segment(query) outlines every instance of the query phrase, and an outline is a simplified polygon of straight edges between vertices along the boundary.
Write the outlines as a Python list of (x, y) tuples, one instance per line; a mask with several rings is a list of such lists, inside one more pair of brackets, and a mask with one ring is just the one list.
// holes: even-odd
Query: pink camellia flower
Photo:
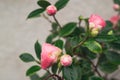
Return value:
[(103, 20), (104, 19), (99, 16), (95, 14), (92, 14), (89, 19), (89, 25), (90, 29), (93, 28), (98, 28), (99, 30), (103, 29), (106, 25), (106, 22)]
[(66, 55), (61, 56), (60, 61), (61, 65), (66, 66), (70, 66), (72, 63), (72, 57), (70, 55), (64, 54)]
[(115, 15), (110, 18), (111, 24), (112, 22), (115, 26), (117, 24), (120, 19), (120, 16), (119, 15)]
[(57, 8), (53, 5), (51, 5), (47, 7), (46, 10), (47, 14), (51, 16), (56, 14), (57, 10)]
[(57, 47), (47, 43), (44, 43), (42, 46), (41, 59), (41, 68), (43, 69), (47, 69), (48, 68), (53, 64), (57, 62), (58, 58), (62, 51), (62, 50)]
[(114, 10), (119, 10), (120, 8), (120, 6), (118, 4), (114, 4), (113, 7)]

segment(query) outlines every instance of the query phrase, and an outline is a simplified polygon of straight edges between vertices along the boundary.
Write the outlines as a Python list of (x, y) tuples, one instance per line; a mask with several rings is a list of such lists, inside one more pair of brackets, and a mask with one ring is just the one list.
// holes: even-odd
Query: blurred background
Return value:
[[(41, 44), (45, 41), (46, 36), (49, 34), (50, 27), (50, 23), (49, 23), (43, 18), (38, 18), (34, 19), (26, 20), (26, 18), (31, 11), (38, 8), (40, 6), (37, 6), (36, 1), (38, 0), (0, 0), (0, 80), (29, 80), (29, 78), (25, 76), (25, 72), (32, 64), (33, 63), (29, 64), (24, 63), (19, 59), (19, 55), (24, 52), (29, 52), (35, 56), (34, 48), (34, 44), (38, 39)], [(61, 24), (64, 24), (70, 21), (77, 21), (79, 15), (84, 15), (82, 16), (88, 17), (93, 13), (97, 14), (101, 16), (105, 19), (109, 19), (112, 15), (116, 14), (112, 8), (113, 4), (113, 1), (111, 0), (71, 0), (68, 5), (64, 9), (57, 13), (57, 15), (56, 15)], [(53, 3), (57, 0), (47, 0)], [(116, 77), (116, 72), (115, 73), (114, 77), (115, 75)], [(119, 76), (119, 75), (117, 76), (118, 78)]]

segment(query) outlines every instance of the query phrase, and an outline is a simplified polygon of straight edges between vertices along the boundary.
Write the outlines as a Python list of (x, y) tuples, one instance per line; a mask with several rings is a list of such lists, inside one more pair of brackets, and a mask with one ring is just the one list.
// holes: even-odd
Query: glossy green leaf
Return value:
[(79, 44), (80, 40), (81, 39), (77, 36), (73, 36), (75, 37), (70, 37), (66, 39), (65, 46), (66, 53), (72, 55), (73, 53), (72, 52), (74, 47)]
[(69, 23), (64, 26), (62, 26), (64, 27), (60, 30), (59, 35), (63, 37), (70, 35), (73, 31), (74, 33), (74, 31), (76, 28), (76, 23), (72, 22), (70, 23)]
[(118, 69), (118, 65), (114, 64), (109, 61), (108, 60), (105, 56), (106, 55), (102, 55), (100, 58), (98, 63), (100, 63), (98, 65), (99, 69), (105, 73), (111, 73), (117, 70)]
[(47, 71), (46, 73), (44, 73), (42, 77), (41, 76), (40, 80), (45, 80), (47, 76), (48, 77), (50, 75)]
[(43, 80), (39, 78), (41, 77), (38, 75), (38, 74), (34, 74), (30, 76), (30, 80)]
[(79, 27), (75, 27), (77, 28), (72, 32), (73, 33), (68, 36), (70, 37), (78, 36), (83, 33), (84, 33), (84, 29)]
[(102, 49), (101, 45), (97, 42), (93, 40), (89, 40), (87, 41), (82, 45), (86, 47), (91, 51), (95, 53), (102, 53)]
[(54, 74), (56, 74), (58, 68), (58, 64), (56, 63), (55, 65), (54, 63), (51, 69)]
[(85, 47), (81, 47), (83, 53), (90, 59), (95, 59), (97, 56), (97, 54), (95, 54), (89, 50), (89, 49)]
[(65, 79), (66, 80), (81, 80), (81, 68), (77, 65), (70, 65), (72, 66), (64, 67), (63, 66), (63, 70), (62, 73), (63, 71), (63, 76)]
[(22, 61), (25, 62), (31, 62), (35, 61), (34, 57), (30, 54), (28, 53), (24, 53), (19, 56)]
[(120, 54), (114, 51), (107, 51), (105, 54), (108, 60), (114, 64), (119, 65), (120, 65)]
[(115, 3), (120, 5), (120, 0), (113, 0), (114, 2)]
[(28, 15), (27, 19), (38, 17), (40, 16), (40, 14), (44, 12), (44, 9), (40, 8), (38, 9), (37, 9), (33, 11)]
[(46, 42), (49, 43), (53, 43), (53, 39), (56, 38), (57, 34), (51, 34), (47, 37)]
[(81, 59), (80, 61), (80, 65), (82, 69), (82, 75), (87, 75), (88, 77), (89, 74), (89, 72), (90, 74), (92, 70), (91, 63), (87, 60)]
[(100, 35), (94, 38), (96, 39), (96, 40), (100, 42), (112, 42), (117, 40), (117, 37), (116, 37), (112, 35)]
[(120, 40), (120, 35), (97, 35), (99, 36), (95, 37), (96, 40), (100, 42), (113, 42), (114, 41), (115, 42)]
[(63, 49), (63, 44), (64, 42), (63, 41), (59, 39), (60, 40), (56, 40), (54, 44), (56, 45), (54, 46), (60, 47), (58, 48)]
[(108, 44), (109, 48), (111, 48), (115, 50), (118, 50), (119, 52), (120, 48), (120, 43), (113, 42)]
[(113, 30), (113, 25), (110, 21), (106, 21), (106, 27), (105, 25), (104, 29), (102, 29), (99, 35), (107, 35), (110, 30)]
[(26, 71), (26, 76), (30, 76), (34, 74), (41, 69), (40, 66), (35, 65), (31, 67)]
[(45, 9), (48, 7), (46, 6), (52, 5), (46, 0), (39, 0), (37, 3), (39, 6)]
[(89, 80), (105, 80), (103, 78), (95, 76), (91, 76)]
[(40, 59), (41, 47), (40, 43), (37, 41), (36, 42), (34, 46), (35, 52), (38, 59)]
[(70, 0), (58, 0), (55, 4), (55, 5), (57, 8), (57, 10), (61, 10), (60, 9), (64, 8), (69, 1)]
[(52, 32), (53, 32), (57, 31), (58, 25), (57, 23), (53, 22), (52, 25)]

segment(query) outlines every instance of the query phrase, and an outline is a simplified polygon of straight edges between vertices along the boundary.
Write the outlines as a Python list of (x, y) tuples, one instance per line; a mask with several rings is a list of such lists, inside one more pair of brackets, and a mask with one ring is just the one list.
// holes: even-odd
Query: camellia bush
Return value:
[[(116, 12), (117, 13), (108, 20), (104, 20), (100, 15), (96, 14), (90, 14), (90, 17), (86, 18), (81, 15), (78, 18), (78, 22), (69, 22), (65, 24), (60, 24), (60, 23), (56, 17), (57, 13), (62, 9), (68, 4), (70, 0), (58, 0), (55, 4), (51, 4), (49, 1), (45, 0), (38, 0), (37, 3), (40, 7), (37, 9), (33, 11), (28, 15), (27, 19), (38, 17), (44, 17), (47, 21), (51, 23), (51, 26), (50, 35), (46, 37), (46, 42), (41, 45), (37, 40), (34, 46), (36, 57), (34, 57), (30, 54), (28, 53), (24, 53), (19, 56), (22, 61), (27, 63), (30, 62), (34, 62), (35, 64), (26, 71), (26, 76), (29, 76), (31, 80), (120, 80), (120, 78), (116, 79), (114, 76), (110, 77), (109, 74), (113, 73), (119, 69), (120, 61), (120, 0), (113, 0), (114, 3), (113, 8)], [(39, 77), (38, 71), (42, 71), (42, 75), (41, 73)], [(54, 21), (49, 18), (49, 17), (53, 17)], [(83, 23), (85, 24), (80, 24)]]

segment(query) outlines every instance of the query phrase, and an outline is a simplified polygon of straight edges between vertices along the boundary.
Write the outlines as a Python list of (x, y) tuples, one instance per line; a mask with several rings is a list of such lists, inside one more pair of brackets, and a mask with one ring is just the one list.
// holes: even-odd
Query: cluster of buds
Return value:
[[(72, 63), (72, 57), (70, 55), (66, 54), (63, 55), (62, 52), (63, 51), (59, 48), (55, 46), (48, 43), (44, 43), (42, 46), (41, 59), (41, 67), (42, 69), (46, 69), (53, 65), (53, 64), (58, 62), (59, 61), (61, 62), (59, 63), (63, 66), (70, 66)], [(89, 21), (89, 28), (91, 32), (91, 34), (93, 37), (97, 35), (101, 29), (103, 29), (106, 25), (105, 21), (99, 16), (94, 14), (90, 16)], [(51, 16), (54, 16), (56, 14), (57, 10), (57, 8), (53, 5), (51, 5), (47, 7), (46, 10), (47, 14)]]
[(46, 69), (53, 65), (53, 64), (58, 62), (59, 61), (59, 57), (60, 58), (60, 62), (62, 66), (70, 66), (72, 63), (72, 57), (69, 55), (63, 55), (62, 54), (61, 59), (60, 56), (62, 52), (63, 51), (59, 48), (53, 45), (46, 43), (45, 42), (42, 46), (41, 59), (41, 67), (42, 69)]
[(119, 14), (113, 15), (110, 19), (110, 21), (113, 25), (113, 27), (115, 30), (118, 24), (119, 19), (120, 21), (120, 14), (119, 13), (120, 9), (120, 5), (118, 4), (114, 4), (113, 7), (114, 10), (119, 12), (117, 13)]
[(113, 9), (117, 11), (120, 10), (120, 5), (118, 4), (114, 4), (113, 7)]
[(115, 25), (117, 24), (120, 19), (120, 15), (114, 15), (110, 18), (110, 22)]
[(103, 19), (99, 16), (95, 14), (94, 14), (92, 15), (91, 15), (88, 21), (89, 21), (89, 27), (91, 34), (92, 37), (95, 37), (99, 32), (101, 30), (106, 26), (106, 22), (103, 20), (105, 19)]

